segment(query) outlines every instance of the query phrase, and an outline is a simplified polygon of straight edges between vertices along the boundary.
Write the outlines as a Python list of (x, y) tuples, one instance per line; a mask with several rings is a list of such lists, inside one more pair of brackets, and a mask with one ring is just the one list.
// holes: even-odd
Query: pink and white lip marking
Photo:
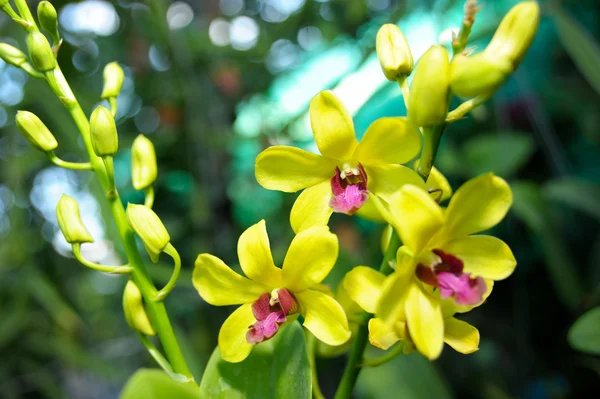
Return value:
[(359, 162), (356, 168), (352, 168), (345, 164), (342, 172), (337, 166), (334, 175), (331, 179), (331, 185), (333, 196), (328, 203), (335, 213), (342, 213), (352, 215), (358, 211), (364, 204), (367, 201), (369, 193), (367, 189), (367, 174), (362, 166)]
[(287, 315), (297, 312), (297, 304), (292, 294), (285, 288), (274, 290), (272, 294), (266, 293), (262, 294), (257, 301), (252, 304), (252, 312), (257, 321), (252, 325), (249, 326), (246, 335), (247, 342), (251, 344), (256, 344), (267, 340), (273, 337), (277, 332), (280, 326), (287, 321)]

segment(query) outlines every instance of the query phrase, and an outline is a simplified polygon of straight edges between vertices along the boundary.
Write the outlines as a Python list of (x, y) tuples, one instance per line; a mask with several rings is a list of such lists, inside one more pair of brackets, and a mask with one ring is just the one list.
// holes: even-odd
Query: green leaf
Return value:
[(584, 293), (583, 286), (574, 263), (558, 233), (558, 229), (548, 215), (547, 205), (540, 188), (534, 183), (520, 181), (511, 184), (514, 200), (512, 211), (528, 226), (540, 241), (542, 251), (547, 272), (551, 280), (558, 297), (565, 306), (573, 312), (581, 302), (581, 298)]
[(600, 221), (600, 201), (597, 200), (600, 198), (600, 186), (594, 183), (571, 179), (563, 179), (547, 182), (544, 187), (544, 192), (549, 199), (562, 202), (590, 215)]
[(596, 355), (600, 355), (600, 307), (595, 307), (585, 313), (576, 320), (569, 330), (568, 335), (568, 343), (575, 349), (584, 352)]
[(170, 399), (174, 398), (181, 399), (197, 399), (201, 397), (198, 388), (194, 383), (178, 381), (161, 370), (155, 369), (140, 369), (130, 377), (121, 393), (120, 399)]
[(239, 363), (228, 363), (222, 359), (218, 348), (213, 352), (206, 369), (200, 387), (200, 391), (203, 397), (214, 399), (231, 399), (254, 398), (268, 399), (283, 398), (289, 399), (300, 398), (310, 399), (312, 387), (309, 361), (307, 356), (302, 328), (298, 322), (292, 322), (280, 330), (273, 339), (255, 346), (247, 359)]
[(463, 149), (464, 153), (464, 161), (472, 174), (478, 175), (491, 171), (500, 176), (505, 177), (509, 177), (514, 174), (529, 160), (535, 149), (534, 142), (529, 133), (513, 132), (501, 132), (503, 133), (481, 134), (477, 134), (466, 143)]
[(552, 9), (551, 15), (553, 19), (557, 29), (558, 36), (565, 49), (577, 67), (596, 92), (600, 94), (600, 48), (591, 35), (574, 19), (561, 8), (557, 7)]

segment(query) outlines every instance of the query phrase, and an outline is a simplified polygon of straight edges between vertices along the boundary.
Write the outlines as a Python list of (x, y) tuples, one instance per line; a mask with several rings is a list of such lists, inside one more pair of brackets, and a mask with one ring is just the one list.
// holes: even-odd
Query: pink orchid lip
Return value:
[(432, 267), (421, 264), (417, 265), (416, 275), (420, 280), (429, 285), (439, 288), (441, 298), (446, 299), (453, 298), (456, 305), (474, 305), (480, 303), (487, 288), (486, 284), (484, 279), (480, 277), (472, 278), (470, 273), (463, 273), (464, 266), (462, 261), (453, 255), (446, 253), (438, 249), (432, 251), (440, 257), (441, 262)]
[(282, 288), (277, 291), (277, 297), (273, 299), (269, 293), (262, 294), (257, 301), (252, 304), (252, 312), (257, 321), (248, 327), (249, 329), (246, 333), (246, 339), (249, 344), (256, 344), (272, 338), (277, 332), (281, 324), (287, 321), (286, 315), (297, 312), (297, 302), (291, 293), (286, 288)]
[(342, 179), (340, 169), (336, 167), (334, 175), (331, 179), (331, 185), (333, 196), (328, 203), (335, 213), (343, 213), (352, 215), (360, 209), (368, 199), (367, 180), (367, 176), (365, 171), (360, 162), (358, 165), (359, 175), (351, 174)]

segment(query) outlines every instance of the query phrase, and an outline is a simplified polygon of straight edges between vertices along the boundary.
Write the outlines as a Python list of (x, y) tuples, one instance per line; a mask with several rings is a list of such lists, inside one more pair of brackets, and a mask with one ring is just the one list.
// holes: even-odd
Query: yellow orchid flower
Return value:
[(455, 193), (445, 211), (422, 188), (409, 185), (403, 187), (390, 201), (390, 220), (404, 244), (397, 252), (397, 264), (395, 272), (387, 277), (368, 267), (357, 267), (346, 276), (345, 286), (351, 298), (365, 310), (376, 315), (369, 323), (370, 341), (376, 346), (386, 349), (398, 340), (409, 339), (423, 355), (431, 359), (439, 357), (444, 341), (460, 352), (469, 354), (477, 349), (479, 334), (475, 328), (453, 317), (454, 314), (468, 311), (484, 302), (491, 292), (494, 280), (502, 280), (512, 273), (516, 265), (516, 261), (509, 247), (500, 239), (485, 235), (471, 235), (491, 228), (503, 219), (512, 203), (512, 193), (507, 183), (501, 178), (489, 173), (470, 180)]
[(305, 189), (297, 199), (291, 211), (290, 220), (293, 229), (296, 233), (312, 226), (326, 225), (334, 211), (351, 215), (357, 212), (362, 216), (372, 219), (381, 219), (374, 203), (380, 197), (386, 204), (395, 192), (406, 183), (424, 187), (422, 181), (414, 171), (400, 164), (406, 163), (415, 157), (420, 149), (421, 139), (417, 130), (409, 127), (407, 119), (400, 117), (379, 119), (370, 125), (360, 143), (356, 139), (353, 122), (348, 111), (337, 97), (331, 91), (323, 91), (312, 99), (309, 110), (313, 134), (321, 155), (288, 146), (273, 146), (260, 153), (256, 159), (255, 172), (258, 183), (268, 189), (289, 192)]
[(196, 260), (193, 275), (193, 284), (205, 301), (215, 306), (242, 305), (226, 319), (219, 333), (218, 342), (222, 358), (230, 362), (240, 362), (248, 356), (253, 346), (274, 336), (281, 325), (298, 313), (304, 317), (304, 326), (318, 339), (330, 345), (343, 345), (351, 335), (343, 308), (335, 299), (321, 291), (320, 283), (329, 273), (338, 258), (338, 239), (326, 226), (312, 227), (296, 235), (291, 243), (281, 268), (274, 265), (264, 219), (244, 231), (238, 242), (238, 255), (241, 268), (247, 277), (240, 276), (218, 258), (209, 254), (200, 254)]

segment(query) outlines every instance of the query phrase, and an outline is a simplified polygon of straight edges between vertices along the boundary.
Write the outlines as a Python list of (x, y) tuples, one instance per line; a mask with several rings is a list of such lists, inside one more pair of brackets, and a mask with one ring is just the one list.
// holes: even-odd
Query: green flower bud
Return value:
[(58, 144), (54, 136), (41, 120), (34, 114), (28, 111), (18, 111), (16, 117), (16, 125), (23, 136), (35, 147), (41, 151), (48, 152), (57, 148)]
[(13, 65), (18, 67), (27, 61), (26, 55), (20, 50), (6, 43), (0, 43), (0, 58), (5, 62)]
[(103, 73), (104, 84), (103, 89), (101, 96), (102, 99), (106, 99), (118, 96), (122, 87), (124, 80), (124, 71), (117, 62), (111, 62), (105, 66)]
[(157, 164), (155, 150), (151, 141), (142, 134), (140, 134), (135, 139), (132, 146), (132, 177), (133, 187), (137, 190), (141, 190), (153, 184), (157, 176)]
[(41, 32), (33, 30), (29, 34), (27, 40), (27, 44), (32, 65), (40, 72), (47, 72), (53, 70), (56, 66), (56, 61), (50, 44), (46, 38)]
[(118, 150), (118, 135), (114, 118), (110, 110), (102, 106), (98, 106), (92, 113), (90, 120), (90, 130), (92, 145), (95, 153), (99, 156), (113, 156)]
[(76, 243), (90, 243), (94, 241), (92, 237), (84, 225), (81, 219), (77, 201), (71, 197), (63, 194), (60, 199), (57, 205), (56, 212), (57, 220), (60, 228), (67, 242), (71, 244)]
[(394, 24), (385, 24), (379, 29), (376, 39), (376, 51), (383, 72), (387, 79), (391, 81), (397, 81), (406, 77), (412, 72), (414, 65), (412, 54), (408, 42), (399, 27)]
[(152, 261), (156, 263), (163, 250), (170, 241), (170, 237), (162, 222), (153, 210), (143, 205), (128, 204), (126, 213), (129, 224), (134, 231), (141, 239)]
[(123, 296), (123, 308), (126, 321), (131, 328), (140, 332), (146, 335), (152, 336), (157, 335), (146, 313), (143, 303), (142, 295), (136, 284), (131, 280), (129, 280), (125, 288)]
[(433, 45), (423, 55), (417, 64), (413, 79), (411, 84), (408, 108), (408, 114), (410, 122), (416, 126), (432, 126), (444, 123), (447, 115), (449, 103), (449, 67), (448, 54), (445, 48), (439, 45)]
[(59, 41), (57, 12), (53, 5), (48, 1), (41, 1), (38, 6), (37, 11), (39, 23), (42, 29), (49, 33), (55, 41)]
[(482, 94), (490, 93), (497, 89), (505, 80), (513, 70), (511, 62), (505, 59), (490, 57), (484, 53), (479, 53), (472, 56), (467, 56), (460, 54), (456, 55), (452, 60), (450, 64), (450, 86), (454, 94), (465, 97), (473, 97)]
[(505, 16), (498, 27), (490, 43), (483, 52), (496, 59), (501, 58), (509, 59), (515, 69), (520, 63), (525, 55), (533, 40), (539, 23), (539, 5), (533, 1), (526, 1), (515, 5)]

